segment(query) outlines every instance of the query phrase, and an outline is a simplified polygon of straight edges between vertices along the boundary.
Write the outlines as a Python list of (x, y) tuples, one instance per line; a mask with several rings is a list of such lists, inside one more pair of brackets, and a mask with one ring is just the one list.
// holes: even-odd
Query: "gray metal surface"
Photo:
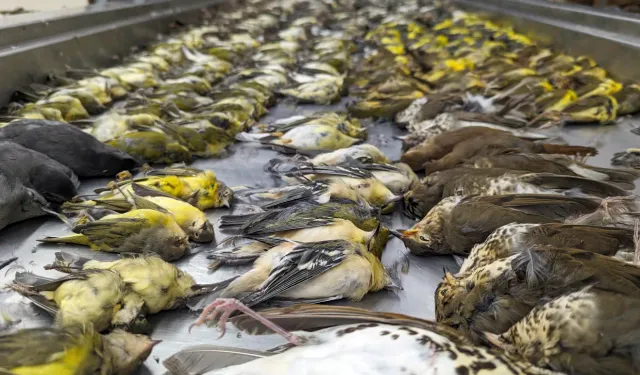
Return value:
[(131, 52), (131, 47), (144, 45), (157, 39), (160, 33), (168, 32), (172, 21), (178, 21), (183, 24), (201, 24), (204, 8), (223, 2), (222, 0), (157, 0), (142, 4), (111, 4), (61, 11), (36, 13), (13, 17), (6, 17), (0, 23), (0, 73), (3, 78), (3, 83), (0, 87), (0, 106), (6, 104), (16, 89), (33, 82), (42, 80), (47, 74), (54, 72), (63, 73), (68, 67), (81, 68), (96, 68), (114, 65), (124, 56)]
[(640, 81), (640, 72), (632, 62), (640, 60), (640, 17), (630, 13), (614, 12), (578, 6), (556, 4), (545, 1), (523, 0), (453, 0), (455, 4), (466, 10), (482, 13), (492, 19), (513, 25), (515, 30), (528, 36), (542, 44), (575, 56), (584, 55), (590, 56), (601, 66), (613, 73), (617, 79)]

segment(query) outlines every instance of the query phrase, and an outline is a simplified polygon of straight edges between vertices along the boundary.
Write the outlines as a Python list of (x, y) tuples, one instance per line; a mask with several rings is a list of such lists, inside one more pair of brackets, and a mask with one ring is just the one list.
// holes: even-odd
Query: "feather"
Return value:
[(179, 351), (163, 361), (163, 365), (174, 375), (197, 375), (224, 368), (230, 366), (239, 365), (259, 358), (263, 358), (272, 355), (271, 353), (246, 349), (209, 345), (197, 345)]

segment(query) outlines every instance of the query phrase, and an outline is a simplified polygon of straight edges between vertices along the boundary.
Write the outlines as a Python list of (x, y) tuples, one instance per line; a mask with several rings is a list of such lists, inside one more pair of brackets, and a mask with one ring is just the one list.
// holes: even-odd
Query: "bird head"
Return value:
[(440, 174), (437, 172), (428, 176), (421, 181), (422, 183), (418, 185), (404, 195), (405, 212), (413, 217), (420, 218), (427, 213), (441, 200), (444, 188), (444, 184), (439, 182), (438, 175)]
[(459, 202), (461, 198), (457, 197), (448, 197), (442, 200), (430, 210), (424, 218), (410, 229), (399, 232), (402, 234), (401, 239), (408, 248), (415, 254), (423, 254), (427, 253), (438, 254), (448, 249), (448, 247), (444, 239), (443, 227), (449, 216), (450, 211)]
[(468, 324), (465, 318), (461, 314), (460, 310), (464, 299), (468, 291), (468, 287), (472, 285), (462, 278), (456, 278), (449, 272), (445, 270), (444, 278), (438, 285), (435, 292), (435, 303), (436, 321), (449, 325), (454, 328), (460, 330), (464, 330), (468, 329)]
[(193, 241), (203, 243), (207, 243), (211, 242), (215, 239), (215, 235), (213, 226), (209, 220), (208, 221), (205, 216), (204, 218), (196, 220), (192, 223), (189, 230), (190, 236)]
[(133, 334), (120, 329), (116, 329), (103, 337), (105, 361), (108, 361), (114, 373), (125, 375), (131, 374), (149, 356), (154, 346), (162, 341), (156, 340), (151, 340), (147, 335)]

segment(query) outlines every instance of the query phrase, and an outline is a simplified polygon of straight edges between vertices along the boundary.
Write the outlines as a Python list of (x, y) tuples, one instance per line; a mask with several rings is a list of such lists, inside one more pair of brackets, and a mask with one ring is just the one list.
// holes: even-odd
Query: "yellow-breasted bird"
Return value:
[(242, 140), (251, 141), (257, 140), (263, 144), (285, 153), (302, 153), (312, 151), (331, 151), (349, 147), (362, 141), (361, 139), (355, 138), (344, 134), (337, 128), (331, 125), (317, 124), (312, 123), (295, 127), (283, 134), (281, 133), (263, 134), (243, 133), (238, 135), (238, 139)]
[[(367, 293), (398, 286), (376, 256), (368, 251), (362, 244), (343, 240), (328, 240), (317, 242), (300, 243), (286, 241), (270, 249), (259, 257), (254, 263), (251, 270), (239, 276), (222, 282), (226, 287), (218, 294), (222, 298), (240, 298), (242, 302), (250, 306), (265, 302), (278, 297), (289, 299), (302, 303), (313, 301), (322, 302), (345, 298), (359, 302)], [(204, 322), (216, 306), (204, 308), (200, 319)]]
[(401, 199), (401, 196), (397, 196), (384, 185), (370, 172), (362, 168), (350, 165), (342, 166), (316, 166), (308, 164), (300, 166), (284, 172), (275, 172), (288, 181), (311, 181), (329, 182), (338, 181), (351, 186), (365, 199), (372, 205), (381, 208), (383, 213), (387, 213), (391, 211), (395, 202)]
[(359, 144), (346, 148), (325, 153), (319, 154), (309, 161), (314, 165), (338, 165), (343, 164), (352, 159), (364, 163), (375, 163), (386, 164), (391, 162), (376, 146), (369, 144)]
[(640, 299), (598, 288), (598, 284), (567, 294), (535, 307), (531, 312), (507, 331), (499, 335), (488, 333), (487, 338), (490, 342), (501, 349), (519, 356), (538, 366), (568, 373), (576, 373), (591, 375), (610, 373), (631, 375), (638, 372), (637, 351), (640, 344), (640, 338), (637, 327), (640, 323)]
[(124, 134), (106, 143), (111, 146), (119, 149), (133, 156), (150, 163), (157, 163), (170, 164), (180, 162), (190, 162), (192, 157), (191, 153), (189, 149), (162, 132), (152, 131), (143, 131)]
[(214, 230), (206, 215), (198, 208), (190, 204), (161, 191), (146, 187), (133, 182), (131, 185), (131, 192), (122, 192), (127, 198), (121, 198), (99, 199), (81, 202), (65, 202), (62, 206), (63, 212), (67, 214), (77, 212), (81, 212), (86, 209), (97, 208), (102, 208), (119, 212), (126, 212), (132, 209), (149, 209), (171, 214), (177, 223), (184, 231), (188, 235), (190, 240), (197, 242), (210, 242), (214, 240)]
[[(202, 210), (220, 207), (230, 207), (234, 192), (221, 181), (219, 181), (211, 170), (202, 170), (194, 168), (180, 167), (172, 167), (162, 169), (153, 169), (147, 172), (146, 177), (136, 178), (132, 182), (154, 189), (162, 191), (170, 195), (183, 200), (193, 205)], [(97, 193), (104, 193), (100, 198), (122, 197), (121, 191), (110, 188), (102, 188), (95, 191)], [(131, 181), (123, 181), (118, 184), (121, 190), (126, 191), (130, 190)]]
[(189, 248), (188, 237), (171, 214), (150, 209), (138, 209), (120, 214), (110, 214), (99, 219), (74, 226), (73, 230), (76, 234), (59, 237), (46, 237), (38, 241), (49, 243), (64, 243), (88, 246), (94, 250), (121, 253), (141, 253), (150, 252), (158, 254), (165, 260), (170, 261), (182, 257)]
[(127, 375), (133, 373), (138, 367), (149, 356), (154, 346), (160, 341), (153, 341), (148, 336), (132, 334), (121, 330), (115, 330), (105, 335), (100, 335), (90, 326), (58, 328), (41, 327), (21, 330), (13, 333), (0, 336), (0, 371), (7, 374), (26, 375), (54, 374), (61, 375), (97, 374), (106, 375)]
[[(539, 368), (527, 362), (500, 351), (472, 345), (462, 336), (440, 324), (400, 314), (376, 312), (347, 306), (303, 305), (263, 310), (258, 313), (235, 299), (220, 299), (215, 302), (215, 315), (220, 315), (218, 326), (224, 335), (227, 321), (248, 334), (278, 333), (288, 342), (287, 349), (276, 354), (238, 348), (220, 347), (209, 345), (189, 348), (172, 356), (163, 363), (172, 372), (197, 373), (207, 373), (211, 371), (221, 375), (258, 374), (278, 374), (296, 372), (302, 362), (316, 369), (318, 374), (349, 369), (349, 373), (360, 375), (398, 375), (408, 372), (430, 375), (441, 374), (453, 374), (550, 375), (559, 373)], [(236, 311), (242, 314), (228, 318)], [(372, 345), (361, 345), (365, 342)]]

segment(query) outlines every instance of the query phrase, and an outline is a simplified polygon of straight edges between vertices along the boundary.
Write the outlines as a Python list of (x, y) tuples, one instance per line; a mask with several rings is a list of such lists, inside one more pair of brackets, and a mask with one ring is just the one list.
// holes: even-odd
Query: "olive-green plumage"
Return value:
[(133, 156), (150, 163), (157, 163), (170, 164), (180, 162), (190, 162), (192, 157), (188, 148), (175, 141), (164, 133), (151, 131), (144, 131), (125, 134), (107, 143), (109, 145), (124, 151)]

